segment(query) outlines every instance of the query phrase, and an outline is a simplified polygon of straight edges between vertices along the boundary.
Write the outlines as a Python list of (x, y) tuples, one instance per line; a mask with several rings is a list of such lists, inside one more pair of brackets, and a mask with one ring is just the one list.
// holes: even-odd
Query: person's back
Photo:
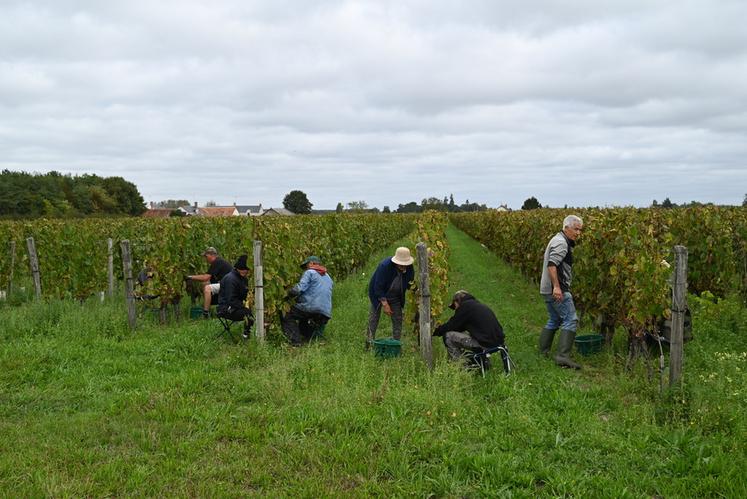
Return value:
[(225, 276), (231, 273), (233, 269), (232, 265), (221, 257), (216, 257), (214, 261), (210, 264), (207, 272), (210, 276), (210, 283), (215, 284), (220, 283)]
[(504, 345), (504, 334), (503, 329), (492, 309), (479, 301), (465, 291), (458, 291), (449, 307), (455, 309), (454, 315), (445, 323), (435, 329), (433, 335), (441, 336), (450, 331), (461, 332), (466, 332), (479, 343), (482, 348), (490, 348)]
[(473, 298), (469, 298), (463, 300), (455, 315), (463, 317), (463, 330), (469, 331), (470, 335), (484, 348), (489, 348), (504, 345), (504, 335), (503, 328), (492, 310), (486, 305)]
[(300, 294), (297, 299), (295, 306), (301, 310), (306, 312), (320, 314), (331, 319), (332, 305), (332, 292), (334, 283), (324, 267), (318, 266), (314, 266), (304, 272), (300, 280), (299, 285)]

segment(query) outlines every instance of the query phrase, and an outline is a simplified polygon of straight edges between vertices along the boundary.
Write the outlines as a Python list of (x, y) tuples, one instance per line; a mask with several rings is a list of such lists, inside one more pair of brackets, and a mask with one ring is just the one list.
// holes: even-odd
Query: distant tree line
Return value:
[(424, 198), (420, 204), (413, 201), (403, 204), (399, 204), (396, 213), (417, 213), (430, 210), (449, 212), (464, 212), (483, 211), (489, 209), (485, 204), (471, 203), (468, 199), (460, 205), (455, 204), (453, 194), (442, 199), (434, 197)]
[(140, 215), (145, 209), (144, 201), (136, 186), (120, 177), (103, 177), (88, 174), (79, 176), (64, 175), (55, 171), (43, 174), (34, 174), (4, 170), (0, 174), (0, 217), (75, 217), (99, 215)]
[(180, 199), (181, 200), (168, 199), (155, 203), (155, 208), (168, 209), (176, 209), (181, 207), (188, 206), (191, 204), (188, 200)]
[[(680, 207), (685, 208), (691, 207), (689, 208), (708, 206), (714, 206), (714, 203), (710, 202), (706, 202), (692, 201), (688, 203), (677, 204), (672, 202), (667, 196), (660, 204), (655, 198), (652, 203), (650, 207), (657, 208), (666, 208), (664, 209)], [(746, 196), (742, 206), (747, 206), (747, 193)]]

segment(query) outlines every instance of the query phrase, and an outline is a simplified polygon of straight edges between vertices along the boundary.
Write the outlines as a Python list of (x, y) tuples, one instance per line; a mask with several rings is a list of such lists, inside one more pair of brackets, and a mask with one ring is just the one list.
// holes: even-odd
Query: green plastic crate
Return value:
[(193, 319), (198, 319), (202, 318), (203, 314), (203, 308), (201, 307), (191, 307), (190, 310), (190, 318)]
[(601, 351), (604, 339), (603, 335), (594, 334), (590, 335), (576, 336), (575, 343), (577, 351), (582, 355), (587, 356)]
[(375, 356), (382, 358), (391, 358), (401, 356), (401, 341), (390, 338), (384, 339), (377, 339), (373, 341)]

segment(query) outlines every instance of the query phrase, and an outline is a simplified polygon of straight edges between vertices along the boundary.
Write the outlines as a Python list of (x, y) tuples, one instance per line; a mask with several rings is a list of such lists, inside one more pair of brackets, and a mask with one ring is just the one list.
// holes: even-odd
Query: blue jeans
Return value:
[(542, 295), (547, 307), (549, 318), (545, 328), (551, 330), (561, 329), (573, 332), (577, 330), (578, 319), (571, 292), (564, 292), (562, 301), (558, 302), (554, 300), (552, 295)]

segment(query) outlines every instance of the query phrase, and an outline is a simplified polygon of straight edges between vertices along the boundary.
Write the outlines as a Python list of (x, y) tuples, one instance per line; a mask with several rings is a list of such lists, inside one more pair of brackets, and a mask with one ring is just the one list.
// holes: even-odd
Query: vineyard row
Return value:
[[(0, 222), (0, 289), (7, 289), (10, 275), (28, 275), (29, 264), (25, 240), (33, 236), (39, 258), (43, 297), (84, 299), (107, 288), (108, 238), (114, 239), (115, 277), (122, 281), (122, 271), (119, 241), (129, 239), (135, 272), (148, 268), (153, 276), (139, 293), (159, 296), (163, 305), (177, 301), (186, 293), (183, 275), (203, 273), (207, 265), (200, 254), (207, 246), (214, 246), (232, 263), (241, 254), (247, 254), (251, 263), (253, 240), (262, 240), (263, 252), (265, 314), (271, 322), (283, 306), (286, 289), (294, 284), (299, 276), (299, 263), (310, 254), (318, 255), (335, 278), (340, 278), (362, 266), (373, 253), (411, 234), (415, 242), (421, 240), (433, 246), (431, 264), (433, 271), (433, 311), (438, 314), (442, 310), (447, 283), (446, 215), (426, 212), (418, 217), (410, 215), (338, 214), (322, 216), (277, 217), (260, 219), (232, 217), (203, 219), (199, 218), (145, 219), (136, 218)], [(10, 253), (11, 240), (16, 242), (15, 256)]]
[(688, 286), (690, 292), (699, 293), (708, 291), (719, 297), (737, 291), (747, 297), (747, 210), (743, 208), (708, 207), (668, 209), (641, 209), (629, 208), (569, 210), (549, 209), (515, 212), (483, 212), (452, 215), (452, 221), (461, 229), (532, 279), (539, 279), (545, 246), (551, 237), (562, 229), (562, 221), (567, 214), (575, 213), (584, 219), (584, 231), (574, 252), (574, 298), (579, 309), (588, 316), (603, 318), (606, 324), (623, 324), (631, 334), (640, 334), (657, 318), (667, 314), (671, 298), (668, 283), (672, 270), (674, 244), (686, 246), (689, 252)]

